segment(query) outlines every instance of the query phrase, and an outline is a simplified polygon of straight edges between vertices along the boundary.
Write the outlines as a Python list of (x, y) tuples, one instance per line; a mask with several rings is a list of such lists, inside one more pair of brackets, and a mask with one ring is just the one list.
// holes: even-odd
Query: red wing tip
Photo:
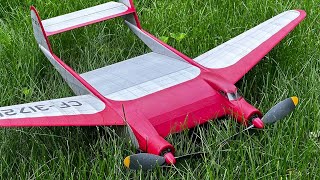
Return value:
[(305, 10), (299, 9), (297, 9), (295, 10), (300, 12), (300, 16), (301, 16), (305, 17), (307, 14)]
[(36, 9), (32, 4), (30, 7), (30, 10), (32, 10), (36, 11)]

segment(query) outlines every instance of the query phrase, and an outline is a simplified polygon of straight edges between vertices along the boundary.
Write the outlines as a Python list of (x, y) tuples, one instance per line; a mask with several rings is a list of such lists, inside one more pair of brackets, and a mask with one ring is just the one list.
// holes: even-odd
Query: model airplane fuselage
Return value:
[[(131, 0), (120, 0), (120, 2), (109, 2), (98, 6), (45, 20), (41, 20), (35, 8), (31, 6), (31, 15), (34, 34), (41, 50), (63, 77), (77, 96), (66, 98), (0, 108), (0, 125), (7, 127), (30, 126), (106, 126), (115, 125), (128, 126), (136, 139), (138, 148), (149, 153), (164, 156), (167, 163), (175, 163), (174, 152), (174, 147), (164, 139), (169, 134), (179, 132), (187, 128), (192, 128), (213, 119), (228, 115), (233, 116), (238, 122), (248, 125), (252, 123), (258, 128), (262, 128), (264, 123), (261, 123), (262, 113), (247, 102), (239, 94), (234, 84), (240, 79), (305, 17), (305, 12), (301, 10), (287, 11), (271, 19), (194, 59), (190, 58), (159, 40), (141, 28), (135, 9)], [(48, 37), (49, 36), (110, 19), (116, 17), (123, 17), (129, 28), (150, 48), (152, 52), (124, 61), (85, 73), (78, 74), (53, 53)]]

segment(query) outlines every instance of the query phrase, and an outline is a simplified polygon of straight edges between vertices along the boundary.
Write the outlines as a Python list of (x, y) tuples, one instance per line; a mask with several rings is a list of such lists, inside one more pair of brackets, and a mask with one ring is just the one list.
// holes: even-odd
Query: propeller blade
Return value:
[(287, 115), (294, 110), (298, 103), (298, 99), (295, 95), (294, 97), (288, 98), (280, 102), (274, 106), (265, 114), (261, 120), (264, 122), (262, 123), (268, 124), (273, 123), (283, 118)]
[(134, 170), (140, 170), (138, 169), (147, 170), (152, 169), (156, 167), (156, 166), (160, 166), (164, 164), (165, 162), (165, 158), (161, 156), (156, 155), (147, 153), (138, 153), (140, 154), (136, 154), (126, 157), (124, 160), (124, 165), (128, 168)]

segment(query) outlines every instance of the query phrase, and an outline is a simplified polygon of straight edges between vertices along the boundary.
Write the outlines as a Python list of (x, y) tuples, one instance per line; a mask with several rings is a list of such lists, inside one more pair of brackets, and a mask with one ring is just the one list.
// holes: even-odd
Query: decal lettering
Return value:
[(37, 106), (33, 106), (38, 110), (41, 111), (45, 111), (49, 110), (49, 108), (45, 108), (45, 105), (35, 105)]
[(67, 108), (72, 107), (70, 105), (65, 102), (62, 102), (62, 106), (59, 107), (62, 108)]
[[(81, 102), (74, 100), (70, 101), (63, 102), (57, 102), (54, 104), (40, 104), (32, 106), (19, 107), (14, 109), (6, 109), (0, 110), (0, 118), (2, 118), (14, 116), (24, 114), (29, 114), (32, 116), (31, 114), (47, 111), (58, 109), (65, 109), (75, 107), (79, 107), (84, 105)], [(25, 116), (26, 115), (22, 116), (25, 117)]]
[(38, 20), (35, 20), (33, 17), (32, 19), (33, 23), (38, 26), (40, 26)]
[(25, 109), (29, 107), (23, 107), (20, 109), (20, 113), (31, 113), (31, 111), (26, 111)]
[(0, 111), (4, 112), (5, 115), (10, 116), (16, 115), (18, 113), (15, 113), (13, 109), (5, 109), (7, 110), (2, 110)]
[(69, 101), (68, 104), (70, 104), (72, 106), (81, 106), (83, 104), (77, 101)]
[(33, 112), (37, 112), (33, 107), (29, 107), (29, 110), (30, 108)]

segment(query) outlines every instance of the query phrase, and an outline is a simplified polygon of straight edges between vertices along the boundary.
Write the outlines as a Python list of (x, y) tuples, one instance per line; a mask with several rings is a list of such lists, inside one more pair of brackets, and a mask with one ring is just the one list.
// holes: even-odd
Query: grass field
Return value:
[[(247, 100), (264, 112), (281, 100), (294, 95), (300, 96), (300, 104), (294, 113), (281, 122), (262, 130), (242, 134), (223, 147), (218, 146), (219, 142), (242, 129), (234, 120), (226, 119), (211, 122), (204, 126), (196, 128), (194, 132), (198, 137), (196, 141), (187, 131), (168, 137), (168, 141), (173, 143), (179, 155), (203, 150), (209, 152), (202, 158), (191, 158), (178, 162), (174, 168), (160, 168), (147, 172), (134, 172), (126, 170), (122, 163), (124, 157), (135, 152), (129, 143), (115, 133), (114, 129), (107, 127), (87, 127), (24, 128), (0, 129), (0, 179), (14, 178), (25, 179), (106, 179), (123, 179), (127, 178), (140, 179), (270, 179), (320, 179), (320, 91), (320, 0), (283, 1), (273, 0), (268, 1), (246, 0), (205, 1), (201, 0), (136, 0), (136, 6), (143, 28), (158, 37), (168, 36), (172, 33), (186, 33), (186, 37), (180, 42), (170, 39), (168, 43), (193, 58), (283, 11), (291, 9), (305, 9), (308, 17), (275, 48), (251, 71), (237, 84)], [(0, 0), (0, 106), (64, 97), (74, 95), (38, 48), (33, 36), (29, 8), (31, 4), (35, 5), (44, 19), (105, 2), (101, 0), (92, 2), (84, 0), (70, 1), (49, 0), (43, 1), (19, 0)], [(132, 57), (149, 51), (123, 24), (121, 19), (116, 19), (69, 32), (50, 38), (55, 52), (79, 73), (84, 72)]]

